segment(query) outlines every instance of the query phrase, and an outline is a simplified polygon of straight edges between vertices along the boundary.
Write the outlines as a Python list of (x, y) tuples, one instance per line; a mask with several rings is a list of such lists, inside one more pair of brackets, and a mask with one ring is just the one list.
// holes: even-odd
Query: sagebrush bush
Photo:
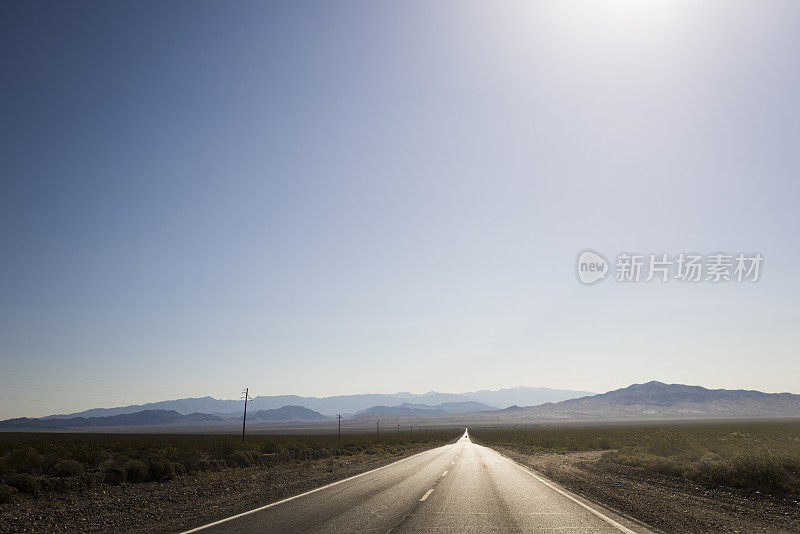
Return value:
[(658, 456), (667, 457), (690, 452), (694, 447), (694, 442), (691, 436), (684, 431), (675, 427), (663, 428), (646, 438), (645, 445), (645, 449), (650, 453)]
[(9, 453), (7, 457), (7, 463), (11, 470), (24, 473), (31, 473), (40, 469), (43, 463), (41, 455), (32, 447), (24, 447), (26, 448), (17, 449)]
[(128, 461), (125, 465), (126, 479), (127, 481), (137, 483), (147, 481), (149, 474), (149, 467), (142, 461), (133, 459)]
[(149, 460), (148, 473), (149, 479), (153, 481), (168, 481), (175, 477), (175, 467), (172, 461), (162, 458), (152, 458)]
[(13, 500), (17, 493), (17, 491), (14, 487), (4, 484), (0, 484), (0, 504), (4, 504)]
[(84, 468), (82, 464), (75, 460), (69, 459), (62, 459), (49, 466), (46, 471), (48, 475), (62, 478), (76, 476), (84, 474)]
[(104, 481), (109, 484), (118, 485), (124, 482), (127, 478), (127, 472), (124, 463), (115, 460), (104, 469)]
[(232, 454), (232, 458), (233, 464), (237, 466), (244, 467), (251, 466), (253, 463), (253, 456), (249, 451), (245, 451), (237, 450)]
[(38, 496), (40, 488), (40, 484), (33, 475), (26, 473), (18, 473), (6, 477), (5, 483), (17, 489), (20, 493), (30, 495), (35, 497)]
[(178, 463), (182, 465), (187, 472), (207, 471), (215, 467), (212, 463), (204, 454), (197, 450), (192, 450), (185, 454), (178, 457)]

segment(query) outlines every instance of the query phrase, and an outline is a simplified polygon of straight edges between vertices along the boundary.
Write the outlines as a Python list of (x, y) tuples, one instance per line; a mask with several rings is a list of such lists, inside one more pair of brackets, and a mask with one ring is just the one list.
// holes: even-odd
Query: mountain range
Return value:
[(185, 415), (172, 410), (145, 410), (129, 414), (121, 414), (105, 417), (77, 417), (65, 419), (53, 419), (19, 418), (0, 421), (0, 430), (4, 431), (25, 430), (54, 430), (77, 429), (101, 427), (132, 427), (170, 425), (179, 425), (189, 423), (203, 423), (224, 421), (222, 417), (208, 414), (196, 413)]
[[(523, 407), (515, 405), (499, 409), (477, 401), (449, 401), (436, 404), (425, 404), (405, 402), (392, 405), (382, 404), (370, 406), (355, 413), (348, 420), (354, 423), (372, 421), (386, 415), (396, 417), (398, 422), (426, 421), (432, 424), (512, 424), (554, 421), (693, 419), (800, 417), (800, 395), (788, 393), (767, 393), (749, 390), (708, 389), (701, 387), (651, 381), (599, 394)], [(51, 417), (38, 419), (22, 418), (0, 421), (0, 431), (33, 430), (39, 431), (76, 429), (146, 427), (221, 428), (240, 423), (241, 413), (237, 411), (224, 414), (195, 412), (183, 414), (176, 410), (149, 409), (127, 413), (102, 416)], [(330, 422), (330, 417), (301, 405), (287, 405), (273, 409), (254, 409), (248, 404), (248, 421), (265, 424), (302, 422), (307, 425)], [(211, 408), (220, 404), (210, 403)], [(189, 399), (174, 402), (185, 403)]]
[(650, 419), (671, 418), (781, 417), (800, 417), (800, 395), (788, 393), (767, 393), (750, 390), (707, 389), (702, 387), (651, 381), (596, 395), (527, 407), (512, 406), (502, 410), (499, 419), (532, 420)]
[[(233, 420), (240, 424), (242, 413), (230, 414), (226, 416), (200, 413), (182, 414), (174, 410), (158, 410), (145, 410), (128, 414), (119, 414), (110, 416), (58, 418), (19, 418), (0, 421), (0, 431), (13, 431), (17, 430), (34, 431), (110, 428), (159, 427), (196, 426), (220, 426)], [(248, 413), (247, 417), (250, 422), (311, 422), (329, 420), (324, 415), (300, 406), (285, 406), (274, 410), (260, 410)]]
[[(261, 410), (254, 411), (247, 414), (248, 420), (269, 421), (279, 422), (290, 421), (323, 421), (329, 419), (320, 413), (301, 406), (294, 406), (288, 405), (277, 409)], [(239, 418), (241, 414), (235, 413), (232, 418)]]
[[(592, 395), (592, 392), (531, 387), (519, 387), (499, 390), (483, 390), (457, 394), (434, 392), (415, 394), (405, 392), (390, 394), (363, 394), (322, 397), (306, 397), (294, 395), (264, 396), (257, 396), (248, 404), (248, 408), (255, 410), (276, 409), (287, 405), (300, 406), (331, 416), (338, 414), (349, 415), (377, 406), (395, 406), (405, 403), (430, 405), (434, 406), (447, 403), (477, 402), (493, 408), (503, 408), (513, 405), (529, 406)], [(75, 413), (48, 416), (48, 418), (97, 417), (131, 413), (147, 410), (173, 410), (184, 415), (198, 412), (212, 414), (228, 414), (241, 411), (243, 401), (218, 399), (206, 395), (206, 397), (171, 400), (112, 408), (97, 408)]]
[(374, 415), (430, 415), (453, 414), (495, 411), (497, 408), (475, 401), (466, 401), (462, 402), (450, 402), (434, 405), (405, 403), (395, 406), (376, 406), (357, 412), (354, 417)]

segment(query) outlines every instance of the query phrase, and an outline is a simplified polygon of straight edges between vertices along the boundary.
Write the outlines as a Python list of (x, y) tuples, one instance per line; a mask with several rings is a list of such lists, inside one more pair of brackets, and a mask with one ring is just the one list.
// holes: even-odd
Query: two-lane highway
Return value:
[(509, 532), (632, 533), (642, 531), (609, 516), (489, 448), (472, 443), (466, 431), (458, 442), (424, 452), (375, 470), (275, 503), (192, 530), (211, 533), (316, 532)]

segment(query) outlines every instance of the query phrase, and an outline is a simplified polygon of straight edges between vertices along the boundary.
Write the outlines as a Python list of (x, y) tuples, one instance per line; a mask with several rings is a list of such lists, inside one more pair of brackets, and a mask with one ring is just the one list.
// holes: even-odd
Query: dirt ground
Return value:
[(747, 491), (723, 487), (708, 488), (678, 477), (650, 473), (638, 468), (597, 462), (603, 452), (521, 454), (513, 449), (494, 447), (499, 451), (562, 485), (569, 490), (649, 526), (655, 531), (670, 533), (800, 533), (800, 503), (796, 497), (763, 494), (757, 491)]

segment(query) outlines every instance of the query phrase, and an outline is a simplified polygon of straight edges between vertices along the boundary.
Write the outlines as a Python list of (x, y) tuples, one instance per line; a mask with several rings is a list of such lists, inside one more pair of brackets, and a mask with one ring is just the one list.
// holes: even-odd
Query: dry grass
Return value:
[(533, 453), (541, 451), (560, 452), (591, 450), (606, 450), (600, 461), (633, 466), (653, 472), (680, 477), (711, 486), (726, 486), (778, 493), (800, 494), (800, 422), (699, 423), (694, 422), (671, 425), (644, 424), (544, 427), (508, 429), (473, 429), (470, 433), (483, 443), (513, 447), (525, 453)]

